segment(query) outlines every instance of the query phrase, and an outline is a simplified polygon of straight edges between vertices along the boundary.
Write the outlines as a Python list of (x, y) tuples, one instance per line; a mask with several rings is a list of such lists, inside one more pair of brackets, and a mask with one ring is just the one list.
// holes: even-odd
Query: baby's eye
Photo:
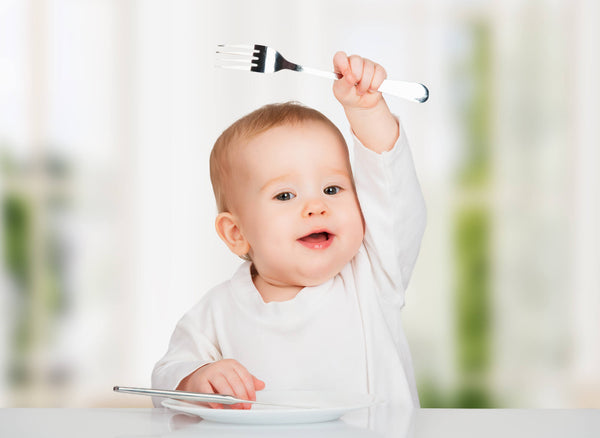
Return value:
[(340, 192), (341, 190), (342, 189), (338, 186), (330, 186), (328, 187), (327, 187), (323, 190), (326, 195), (334, 195)]
[(290, 200), (296, 196), (293, 193), (289, 192), (283, 192), (278, 194), (275, 197), (275, 199), (282, 201), (286, 201)]

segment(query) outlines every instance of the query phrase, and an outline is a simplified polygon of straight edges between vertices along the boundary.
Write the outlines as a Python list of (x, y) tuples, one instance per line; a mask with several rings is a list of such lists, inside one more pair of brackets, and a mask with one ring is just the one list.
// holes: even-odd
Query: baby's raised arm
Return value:
[(383, 67), (370, 60), (356, 55), (348, 56), (343, 52), (337, 52), (333, 59), (335, 71), (341, 74), (342, 78), (334, 82), (333, 89), (334, 95), (342, 105), (354, 133), (364, 146), (378, 153), (384, 152), (392, 149), (399, 136), (399, 125), (397, 120), (390, 111), (378, 88), (386, 77), (386, 73)]
[(391, 297), (402, 298), (396, 303), (401, 303), (418, 254), (426, 220), (426, 213), (424, 201), (405, 134), (401, 128), (397, 119), (390, 111), (381, 93), (376, 91), (387, 76), (383, 67), (367, 59), (354, 55), (348, 57), (344, 52), (337, 52), (334, 57), (334, 69), (344, 76), (334, 82), (333, 91), (335, 96), (342, 105), (355, 136), (364, 147), (355, 147), (353, 172), (357, 193), (365, 223), (365, 233), (364, 244), (372, 264), (377, 266), (377, 280), (381, 291), (390, 291)]

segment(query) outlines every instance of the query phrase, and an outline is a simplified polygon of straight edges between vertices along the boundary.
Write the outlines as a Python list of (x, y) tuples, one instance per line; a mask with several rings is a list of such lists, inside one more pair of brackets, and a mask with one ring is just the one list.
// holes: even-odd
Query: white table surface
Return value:
[(535, 437), (553, 438), (558, 437), (579, 438), (600, 437), (600, 410), (502, 410), (420, 409), (409, 415), (394, 415), (388, 424), (378, 430), (350, 425), (344, 418), (332, 422), (291, 426), (247, 426), (212, 423), (199, 418), (176, 413), (163, 408), (157, 409), (96, 408), (89, 409), (17, 408), (13, 409), (0, 409), (0, 437), (65, 437), (180, 437), (227, 438), (238, 437), (259, 438), (280, 437), (335, 438), (339, 437), (360, 438), (392, 437), (401, 438), (459, 438), (478, 437), (487, 438), (504, 437), (508, 438)]

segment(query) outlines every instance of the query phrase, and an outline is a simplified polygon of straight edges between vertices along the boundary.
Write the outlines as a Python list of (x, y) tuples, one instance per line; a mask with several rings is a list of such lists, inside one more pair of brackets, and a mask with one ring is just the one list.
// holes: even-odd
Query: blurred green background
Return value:
[(430, 87), (431, 98), (424, 106), (387, 98), (406, 129), (428, 207), (428, 226), (409, 291), (403, 320), (413, 353), (422, 407), (600, 407), (600, 179), (598, 175), (600, 126), (600, 5), (594, 0), (431, 1), (236, 1), (0, 0), (0, 382), (0, 406), (149, 406), (149, 400), (128, 399), (110, 392), (113, 385), (148, 386), (152, 367), (164, 351), (176, 320), (209, 288), (227, 278), (239, 262), (220, 242), (213, 230), (215, 210), (208, 175), (208, 157), (213, 141), (230, 122), (262, 104), (295, 99), (325, 112), (349, 138), (348, 126), (326, 80), (285, 72), (270, 76), (214, 69), (214, 49), (217, 43), (265, 43), (300, 63), (327, 69), (336, 50), (360, 54), (383, 64), (391, 78), (421, 81)]

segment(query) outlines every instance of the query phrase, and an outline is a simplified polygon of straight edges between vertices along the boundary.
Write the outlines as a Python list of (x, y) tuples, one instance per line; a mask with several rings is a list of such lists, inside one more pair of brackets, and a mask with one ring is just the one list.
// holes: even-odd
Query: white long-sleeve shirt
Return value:
[(152, 386), (165, 389), (176, 388), (182, 379), (204, 364), (226, 358), (236, 359), (271, 390), (334, 390), (375, 394), (379, 398), (407, 408), (419, 406), (409, 347), (402, 328), (400, 315), (409, 278), (414, 267), (425, 225), (425, 206), (403, 130), (393, 150), (378, 154), (366, 148), (355, 139), (353, 171), (360, 205), (365, 221), (365, 239), (357, 254), (334, 278), (318, 286), (304, 288), (290, 301), (265, 303), (253, 283), (250, 270), (251, 262), (244, 262), (231, 279), (213, 288), (179, 321), (171, 338), (167, 353), (155, 366), (152, 376)]

